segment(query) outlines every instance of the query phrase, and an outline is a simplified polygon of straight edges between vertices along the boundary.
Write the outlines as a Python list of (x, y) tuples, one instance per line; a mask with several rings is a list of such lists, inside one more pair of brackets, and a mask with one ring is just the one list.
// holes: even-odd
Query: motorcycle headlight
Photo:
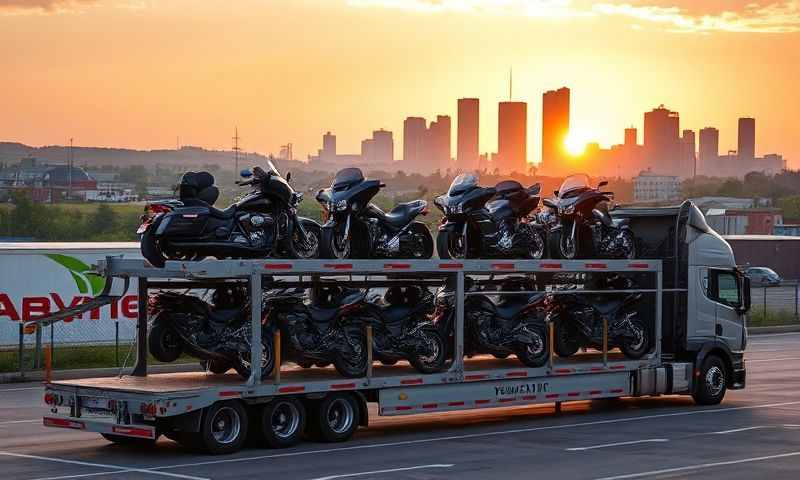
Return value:
[(341, 200), (338, 202), (330, 202), (328, 205), (329, 210), (332, 212), (343, 211), (347, 209), (348, 205), (347, 201), (345, 200)]
[(448, 207), (448, 212), (451, 214), (461, 214), (463, 211), (463, 204), (458, 203), (458, 204), (453, 205)]
[(562, 213), (566, 215), (570, 215), (575, 213), (575, 204), (572, 204), (562, 209)]

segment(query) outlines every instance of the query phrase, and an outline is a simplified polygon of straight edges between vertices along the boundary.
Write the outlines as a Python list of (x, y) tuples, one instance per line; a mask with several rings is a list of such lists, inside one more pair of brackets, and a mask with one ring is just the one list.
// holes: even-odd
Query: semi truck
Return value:
[[(198, 262), (169, 262), (162, 268), (154, 268), (142, 260), (111, 258), (98, 262), (97, 272), (108, 280), (92, 308), (120, 296), (110, 284), (137, 282), (139, 296), (136, 363), (131, 373), (120, 377), (54, 381), (46, 383), (44, 399), (51, 411), (43, 419), (44, 426), (97, 432), (114, 443), (154, 443), (161, 435), (216, 455), (240, 450), (248, 435), (271, 447), (291, 446), (309, 436), (328, 442), (344, 441), (369, 423), (368, 404), (376, 402), (378, 415), (391, 416), (550, 403), (560, 407), (562, 402), (662, 395), (691, 395), (699, 405), (719, 404), (728, 389), (744, 389), (746, 376), (743, 354), (747, 343), (746, 314), (750, 304), (748, 281), (736, 264), (731, 247), (707, 225), (701, 212), (688, 201), (680, 206), (665, 208), (620, 208), (613, 215), (628, 218), (636, 235), (640, 257), (634, 260), (591, 259), (569, 260), (288, 260), (206, 260)], [(165, 288), (204, 289), (227, 282), (242, 282), (250, 289), (251, 358), (261, 358), (262, 294), (275, 281), (307, 287), (329, 279), (359, 287), (409, 282), (431, 286), (454, 280), (456, 316), (452, 361), (444, 372), (422, 375), (403, 363), (373, 366), (369, 341), (369, 367), (364, 378), (342, 378), (331, 368), (281, 366), (279, 338), (275, 342), (276, 367), (268, 379), (262, 380), (259, 362), (254, 362), (250, 378), (242, 381), (236, 373), (218, 374), (203, 371), (165, 374), (147, 374), (147, 305), (149, 292)], [(567, 292), (580, 295), (597, 294), (587, 279), (610, 274), (634, 277), (637, 285), (630, 290), (610, 291), (605, 294), (642, 294), (640, 317), (646, 318), (654, 340), (647, 355), (635, 360), (608, 349), (606, 318), (603, 347), (561, 359), (553, 351), (553, 324), (549, 324), (549, 359), (544, 366), (530, 369), (513, 358), (479, 356), (464, 359), (465, 298), (474, 293), (465, 287), (466, 281), (490, 283), (519, 274), (534, 279), (537, 290), (554, 296)], [(76, 307), (36, 321), (47, 323), (76, 313)]]

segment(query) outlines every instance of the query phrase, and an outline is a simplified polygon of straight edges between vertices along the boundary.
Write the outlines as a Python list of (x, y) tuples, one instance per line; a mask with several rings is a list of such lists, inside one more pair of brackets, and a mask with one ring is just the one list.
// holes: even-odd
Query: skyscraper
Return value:
[(692, 130), (683, 130), (681, 140), (682, 149), (681, 156), (683, 163), (681, 168), (686, 172), (686, 175), (694, 176), (696, 172), (695, 168), (696, 166), (696, 141), (695, 132)]
[(644, 150), (646, 166), (656, 173), (684, 177), (691, 176), (691, 172), (682, 171), (681, 152), (681, 144), (679, 134), (679, 114), (667, 109), (663, 105), (644, 114)]
[(543, 94), (542, 123), (542, 161), (540, 168), (547, 173), (559, 172), (562, 168), (565, 152), (564, 142), (569, 131), (570, 121), (570, 89), (563, 87), (557, 90), (548, 91)]
[(373, 159), (372, 159), (375, 163), (383, 165), (390, 164), (394, 161), (393, 136), (392, 132), (384, 129), (373, 131), (372, 138), (374, 142)]
[(755, 157), (755, 118), (738, 118), (738, 156), (740, 160), (752, 161)]
[(699, 130), (698, 173), (705, 174), (713, 173), (712, 169), (719, 155), (719, 131), (715, 128), (711, 127), (707, 127)]
[(527, 104), (523, 102), (509, 102), (499, 102), (498, 115), (498, 162), (494, 165), (503, 173), (513, 172), (526, 173), (528, 169), (527, 160)]
[(478, 169), (479, 151), (479, 99), (475, 98), (463, 98), (458, 100), (457, 150), (456, 168), (462, 171), (472, 171)]
[(427, 123), (425, 119), (421, 117), (407, 117), (404, 122), (403, 154), (404, 168), (410, 172), (426, 173), (430, 170), (424, 166), (425, 160), (423, 156), (423, 151), (425, 143), (425, 138), (427, 134)]
[(624, 134), (624, 145), (637, 145), (638, 139), (638, 133), (636, 127), (630, 127), (625, 129)]
[(337, 152), (336, 140), (336, 136), (329, 131), (323, 135), (323, 147), (319, 152), (319, 156), (322, 161), (326, 162), (330, 162), (334, 160), (336, 156)]
[(451, 167), (451, 118), (448, 116), (438, 115), (436, 121), (432, 121), (428, 129), (425, 145), (425, 149), (426, 157), (425, 161), (428, 171), (437, 170), (445, 171)]

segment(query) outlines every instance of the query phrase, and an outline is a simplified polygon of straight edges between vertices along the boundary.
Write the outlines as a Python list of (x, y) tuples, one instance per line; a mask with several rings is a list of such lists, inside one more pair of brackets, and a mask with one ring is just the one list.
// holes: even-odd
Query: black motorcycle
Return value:
[(285, 358), (303, 366), (332, 364), (343, 377), (356, 378), (365, 376), (367, 369), (367, 341), (364, 325), (365, 309), (372, 307), (365, 300), (365, 293), (357, 290), (345, 290), (335, 286), (319, 286), (311, 289), (311, 303), (306, 305), (304, 294), (298, 295), (298, 291), (271, 291), (266, 295), (265, 306), (265, 316), (271, 331), (281, 330), (281, 348)]
[(319, 191), (316, 198), (322, 206), (325, 222), (322, 228), (321, 253), (324, 258), (407, 258), (424, 259), (431, 258), (433, 251), (433, 239), (427, 227), (414, 219), (419, 215), (427, 215), (427, 201), (421, 200), (398, 204), (390, 212), (384, 212), (369, 201), (386, 185), (377, 180), (366, 180), (359, 168), (346, 168), (336, 174), (330, 187)]
[[(221, 287), (214, 290), (209, 303), (196, 296), (169, 291), (160, 293), (149, 299), (148, 310), (152, 318), (149, 326), (148, 339), (149, 352), (160, 362), (173, 362), (184, 352), (201, 360), (201, 364), (211, 372), (221, 374), (233, 367), (242, 378), (249, 379), (251, 372), (251, 324), (248, 295), (243, 287)], [(274, 366), (273, 340), (265, 328), (262, 332), (262, 348), (261, 371), (262, 379), (270, 375)]]
[(149, 203), (137, 233), (141, 234), (141, 250), (144, 257), (154, 266), (163, 267), (166, 260), (198, 260), (208, 256), (219, 258), (259, 258), (272, 257), (313, 258), (319, 256), (320, 226), (314, 220), (297, 216), (297, 208), (302, 198), (302, 193), (294, 191), (289, 184), (290, 173), (285, 180), (270, 161), (266, 171), (258, 167), (240, 172), (246, 180), (236, 182), (242, 186), (253, 186), (252, 191), (223, 211), (212, 207), (219, 194), (212, 175), (205, 172), (195, 173), (189, 172), (182, 177), (179, 193), (180, 200)]
[[(470, 295), (466, 297), (464, 307), (465, 320), (464, 329), (464, 353), (468, 356), (483, 354), (490, 354), (498, 358), (505, 358), (514, 353), (524, 365), (534, 368), (540, 367), (546, 363), (549, 357), (548, 333), (544, 321), (546, 317), (545, 304), (546, 298), (544, 294), (521, 294), (501, 295), (501, 300), (496, 303), (489, 298), (491, 291), (484, 291), (485, 295)], [(453, 282), (449, 282), (437, 293), (435, 305), (434, 322), (442, 335), (448, 342), (448, 348), (452, 350), (455, 329), (456, 313)], [(529, 291), (534, 288), (528, 280), (512, 279), (502, 283), (500, 288), (501, 292)], [(480, 291), (473, 287), (473, 282), (468, 279), (465, 286), (466, 291)]]
[(392, 365), (398, 361), (405, 359), (418, 371), (424, 374), (435, 373), (444, 370), (446, 358), (446, 347), (443, 337), (428, 317), (433, 311), (433, 296), (427, 289), (414, 286), (394, 286), (387, 289), (379, 302), (374, 302), (375, 307), (371, 311), (372, 315), (367, 317), (369, 323), (373, 328), (373, 358), (387, 365)]
[(437, 251), (440, 258), (521, 258), (542, 259), (546, 250), (546, 230), (536, 222), (534, 213), (539, 203), (540, 184), (536, 184), (526, 189), (519, 182), (511, 180), (501, 182), (492, 188), (479, 186), (477, 176), (470, 174), (461, 174), (454, 179), (447, 193), (436, 198), (434, 203), (444, 214), (437, 238)]
[(553, 198), (544, 200), (545, 209), (551, 213), (546, 220), (549, 224), (548, 238), (553, 251), (559, 253), (561, 257), (566, 259), (603, 257), (608, 258), (623, 258), (632, 259), (636, 257), (636, 241), (627, 219), (614, 219), (608, 211), (608, 205), (613, 199), (613, 192), (599, 190), (608, 183), (604, 181), (599, 183), (597, 188), (590, 187), (588, 176), (581, 174), (567, 177)]
[[(561, 358), (573, 355), (581, 348), (603, 349), (603, 319), (607, 319), (608, 331), (608, 349), (619, 348), (625, 356), (631, 359), (639, 359), (649, 351), (653, 340), (650, 330), (638, 314), (638, 304), (642, 298), (642, 294), (566, 294), (553, 295), (548, 308), (548, 321), (553, 322), (554, 328), (554, 350)], [(608, 288), (626, 289), (632, 287), (629, 279), (616, 278), (605, 282)]]

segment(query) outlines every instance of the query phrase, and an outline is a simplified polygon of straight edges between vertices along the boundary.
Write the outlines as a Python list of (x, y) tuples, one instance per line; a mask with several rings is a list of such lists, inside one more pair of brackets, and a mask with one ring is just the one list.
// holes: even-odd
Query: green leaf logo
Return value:
[(45, 256), (59, 264), (68, 270), (76, 284), (80, 293), (85, 294), (90, 292), (94, 296), (100, 293), (103, 289), (105, 285), (105, 279), (92, 271), (90, 266), (79, 260), (70, 256), (59, 254), (46, 254)]

